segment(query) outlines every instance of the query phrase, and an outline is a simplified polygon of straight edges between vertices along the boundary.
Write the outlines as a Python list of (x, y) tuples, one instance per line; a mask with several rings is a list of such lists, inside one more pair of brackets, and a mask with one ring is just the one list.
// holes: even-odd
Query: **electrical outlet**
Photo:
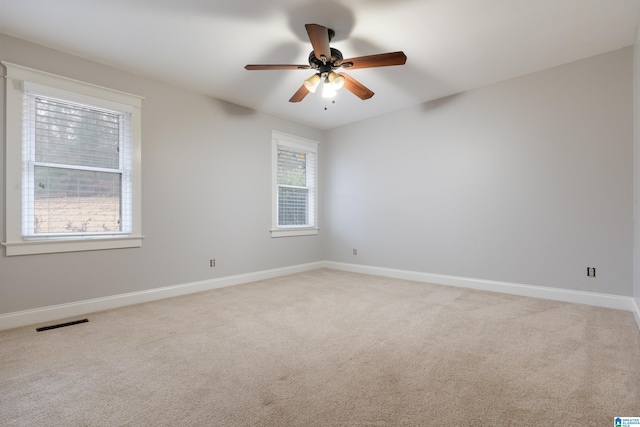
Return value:
[(590, 277), (596, 277), (596, 268), (594, 267), (587, 267), (587, 276)]
[(353, 251), (353, 255), (357, 255), (357, 249), (354, 248)]
[(216, 263), (215, 259), (210, 259), (210, 267), (215, 267)]

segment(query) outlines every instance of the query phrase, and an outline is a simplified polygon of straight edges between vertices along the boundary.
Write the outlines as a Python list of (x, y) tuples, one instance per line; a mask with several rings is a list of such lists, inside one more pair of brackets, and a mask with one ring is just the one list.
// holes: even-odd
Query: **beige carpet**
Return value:
[(0, 426), (14, 426), (612, 426), (615, 416), (640, 416), (640, 335), (632, 314), (628, 312), (340, 272), (326, 269), (88, 315), (89, 323), (41, 332), (29, 327), (0, 332)]

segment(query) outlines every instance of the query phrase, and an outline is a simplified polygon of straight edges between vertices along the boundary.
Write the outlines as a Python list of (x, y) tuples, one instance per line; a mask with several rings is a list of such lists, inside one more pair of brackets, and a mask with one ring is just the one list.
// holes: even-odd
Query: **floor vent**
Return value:
[(79, 320), (60, 324), (42, 327), (36, 329), (37, 332), (60, 328), (74, 325), (88, 322), (88, 319), (81, 319), (83, 320)]

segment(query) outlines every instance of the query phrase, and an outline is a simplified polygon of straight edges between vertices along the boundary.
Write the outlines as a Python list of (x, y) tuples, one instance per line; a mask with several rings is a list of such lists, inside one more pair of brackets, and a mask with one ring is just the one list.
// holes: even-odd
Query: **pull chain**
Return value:
[[(324, 104), (325, 104), (324, 106), (324, 110), (327, 111), (328, 109), (327, 104), (325, 99)], [(334, 104), (335, 104), (335, 99), (332, 99), (331, 103)]]

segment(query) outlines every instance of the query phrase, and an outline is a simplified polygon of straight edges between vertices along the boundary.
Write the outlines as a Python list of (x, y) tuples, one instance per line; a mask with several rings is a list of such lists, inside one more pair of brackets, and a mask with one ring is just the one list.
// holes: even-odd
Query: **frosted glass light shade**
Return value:
[(309, 92), (314, 93), (316, 90), (319, 84), (321, 79), (319, 74), (315, 74), (308, 78), (308, 79), (304, 80), (304, 85)]
[(323, 85), (323, 89), (322, 96), (324, 98), (331, 98), (335, 96), (336, 92), (331, 83), (326, 79)]
[(345, 78), (341, 75), (332, 71), (327, 77), (330, 83), (331, 83), (331, 87), (335, 90), (338, 90), (343, 87), (343, 86), (345, 82)]

